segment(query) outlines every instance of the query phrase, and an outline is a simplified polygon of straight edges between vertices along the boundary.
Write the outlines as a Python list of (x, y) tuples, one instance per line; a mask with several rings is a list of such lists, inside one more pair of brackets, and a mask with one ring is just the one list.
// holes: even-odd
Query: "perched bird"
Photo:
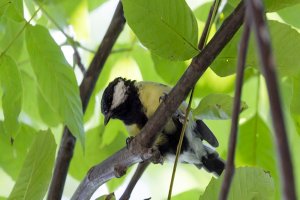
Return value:
[[(137, 135), (149, 119), (154, 113), (163, 99), (169, 92), (171, 88), (165, 85), (159, 83), (127, 80), (125, 78), (119, 77), (110, 82), (104, 91), (101, 102), (101, 111), (105, 118), (104, 123), (107, 124), (111, 118), (122, 120), (131, 136)], [(188, 120), (179, 160), (180, 162), (194, 164), (197, 168), (202, 168), (217, 175), (221, 174), (225, 166), (224, 162), (220, 159), (218, 154), (213, 147), (218, 147), (218, 142), (216, 138), (209, 128), (200, 120), (194, 120), (190, 113)], [(154, 143), (154, 145), (160, 152), (164, 160), (174, 161), (178, 142), (183, 124), (187, 105), (184, 101), (167, 123), (159, 135)]]

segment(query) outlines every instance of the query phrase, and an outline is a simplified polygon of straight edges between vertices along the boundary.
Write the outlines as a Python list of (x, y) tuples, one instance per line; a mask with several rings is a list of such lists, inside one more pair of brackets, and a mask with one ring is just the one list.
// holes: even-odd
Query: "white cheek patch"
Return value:
[(111, 104), (111, 109), (113, 109), (117, 107), (121, 104), (126, 100), (128, 95), (126, 93), (127, 88), (124, 83), (123, 81), (119, 81), (117, 84), (116, 86), (115, 84), (114, 91), (112, 105)]

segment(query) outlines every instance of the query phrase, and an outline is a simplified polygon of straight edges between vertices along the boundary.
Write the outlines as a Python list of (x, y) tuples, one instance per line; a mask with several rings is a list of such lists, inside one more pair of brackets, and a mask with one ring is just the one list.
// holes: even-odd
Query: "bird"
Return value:
[[(140, 132), (143, 127), (152, 116), (160, 104), (167, 96), (171, 89), (171, 87), (160, 83), (144, 81), (138, 81), (127, 79), (122, 77), (118, 77), (111, 81), (104, 90), (101, 101), (101, 111), (104, 116), (104, 125), (107, 125), (111, 119), (119, 119), (124, 123), (130, 136), (133, 137), (140, 133)], [(215, 148), (219, 146), (218, 140), (202, 120), (193, 118), (191, 112), (188, 117), (185, 133), (179, 158), (179, 162), (192, 164), (200, 169), (204, 168), (208, 172), (212, 173), (216, 176), (220, 176), (225, 168), (225, 163), (219, 156)], [(187, 104), (183, 102), (169, 120), (158, 135), (152, 146), (159, 150), (159, 151), (162, 156), (164, 161), (174, 162), (176, 153), (177, 145), (179, 141), (181, 130), (183, 126)]]

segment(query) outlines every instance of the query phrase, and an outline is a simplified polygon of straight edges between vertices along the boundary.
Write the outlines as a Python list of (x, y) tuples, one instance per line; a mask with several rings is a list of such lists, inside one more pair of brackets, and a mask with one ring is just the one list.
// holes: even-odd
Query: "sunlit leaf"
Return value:
[(207, 2), (201, 5), (197, 8), (194, 11), (194, 13), (197, 19), (203, 22), (205, 22), (207, 18), (209, 12), (213, 2)]
[[(110, 122), (105, 128), (101, 125), (86, 132), (86, 146), (85, 153), (82, 152), (80, 146), (76, 145), (73, 159), (72, 159), (70, 167), (70, 173), (75, 179), (81, 180), (86, 174), (91, 167), (97, 164), (113, 154), (115, 152), (125, 146), (126, 142), (126, 138), (123, 134), (119, 132), (119, 126), (116, 124), (110, 124), (114, 121), (110, 121)], [(110, 136), (113, 139), (109, 139)]]
[(40, 131), (37, 135), (27, 155), (20, 173), (12, 191), (8, 199), (10, 200), (19, 199), (42, 199), (46, 193), (52, 174), (52, 170), (54, 162), (56, 146), (55, 140), (50, 130), (46, 131)]
[(3, 0), (1, 1), (0, 2), (0, 16), (6, 16), (16, 21), (20, 21), (19, 22), (24, 20), (23, 17), (23, 0), (13, 0), (11, 1), (7, 0)]
[(158, 75), (167, 83), (171, 85), (175, 85), (179, 79), (181, 77), (187, 66), (183, 61), (173, 61), (165, 59), (154, 54), (152, 54), (152, 59), (154, 63), (155, 69)]
[(197, 43), (197, 39), (198, 29), (196, 19), (188, 6), (184, 0), (150, 0), (152, 1), (144, 0), (122, 0), (126, 20), (139, 39), (145, 47), (149, 48), (152, 53), (165, 58), (173, 60), (186, 60), (198, 54)]
[(248, 120), (240, 126), (240, 131), (239, 131), (236, 155), (239, 165), (244, 165), (257, 166), (261, 167), (265, 170), (270, 172), (273, 178), (278, 178), (278, 173), (276, 163), (276, 154), (274, 144), (274, 140), (270, 131), (268, 127), (258, 114)]
[(296, 5), (280, 10), (277, 12), (282, 19), (288, 24), (293, 26), (299, 29), (300, 29), (300, 21), (298, 19), (298, 14), (297, 16), (299, 9), (300, 11), (300, 4), (296, 4)]
[[(197, 108), (193, 110), (193, 114), (196, 118), (203, 119), (230, 119), (232, 114), (233, 102), (233, 97), (230, 96), (225, 94), (210, 94), (202, 99), (199, 104)], [(247, 108), (247, 104), (245, 102), (241, 102), (240, 112), (246, 109)]]
[(201, 195), (198, 195), (202, 192), (198, 191), (200, 190), (194, 189), (192, 190), (191, 190), (178, 194), (173, 197), (172, 196), (172, 200), (176, 200), (191, 199), (189, 200), (195, 199), (199, 199), (199, 196)]
[(105, 0), (88, 0), (88, 7), (90, 11), (91, 11), (97, 8), (103, 4), (103, 3), (107, 1)]
[[(277, 21), (268, 20), (268, 22), (271, 38), (275, 61), (279, 74), (285, 76), (285, 75), (292, 76), (297, 75), (300, 71), (300, 61), (298, 58), (298, 52), (300, 52), (300, 35), (297, 31), (286, 24), (281, 23)], [(237, 54), (237, 49), (240, 39), (241, 33), (241, 29), (234, 37), (231, 41), (223, 50), (217, 58), (213, 63), (211, 67), (218, 75), (222, 76), (226, 76), (232, 74), (236, 72)], [(260, 69), (257, 53), (258, 53), (256, 45), (254, 45), (254, 38), (251, 39), (246, 63), (246, 67), (256, 67)]]
[(22, 166), (24, 160), (29, 149), (36, 134), (36, 131), (31, 127), (27, 125), (23, 124), (21, 124), (21, 126), (16, 137), (14, 139), (12, 145), (12, 141), (10, 135), (6, 134), (4, 131), (2, 122), (0, 122), (0, 163), (1, 167), (7, 174), (11, 176), (13, 180), (17, 180), (16, 179)]
[[(270, 12), (285, 8), (286, 7), (292, 6), (300, 2), (299, 0), (263, 0), (264, 6), (266, 11), (269, 12)], [(228, 1), (231, 5), (235, 6), (241, 1), (239, 0), (230, 0)]]
[(80, 142), (84, 147), (83, 115), (81, 101), (79, 95), (79, 91), (73, 70), (68, 64), (63, 55), (60, 49), (49, 34), (48, 30), (39, 25), (34, 27), (30, 26), (26, 30), (26, 35), (27, 49), (29, 53), (33, 69), (37, 78), (38, 85), (39, 85), (41, 94), (44, 98), (39, 100), (47, 102), (51, 107), (52, 112), (57, 113), (61, 118), (63, 123), (65, 123), (74, 135), (79, 138)]
[[(257, 199), (262, 200), (274, 200), (274, 196), (275, 190), (273, 180), (271, 176), (260, 168), (248, 167), (241, 168), (237, 168), (234, 175), (233, 180), (231, 184), (230, 190), (227, 200), (236, 200), (238, 199), (249, 200)], [(221, 189), (221, 185), (224, 177), (224, 172), (221, 177), (217, 179), (213, 178), (207, 187), (204, 193), (200, 198), (200, 200), (214, 200), (218, 199), (219, 193)]]
[[(16, 21), (9, 17), (5, 15), (0, 17), (0, 50), (2, 53), (5, 49), (6, 50), (5, 54), (11, 56), (16, 62), (22, 53), (23, 48), (24, 44), (24, 34), (20, 34), (19, 34), (23, 26), (25, 25), (25, 20), (21, 21)], [(18, 33), (19, 35), (17, 38)], [(10, 44), (14, 43), (13, 44), (13, 45)]]
[(0, 81), (3, 93), (2, 100), (2, 104), (4, 116), (4, 127), (7, 133), (13, 137), (15, 136), (19, 128), (18, 117), (20, 113), (22, 105), (22, 99), (23, 91), (21, 79), (20, 72), (16, 64), (12, 58), (8, 56), (2, 55), (0, 58)]

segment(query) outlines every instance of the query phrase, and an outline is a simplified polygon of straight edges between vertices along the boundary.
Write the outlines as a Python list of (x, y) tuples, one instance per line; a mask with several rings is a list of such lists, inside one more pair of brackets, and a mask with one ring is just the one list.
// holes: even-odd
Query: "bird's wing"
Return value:
[(194, 128), (194, 132), (200, 134), (200, 137), (214, 147), (218, 147), (219, 145), (218, 141), (214, 134), (212, 132), (206, 125), (202, 120), (196, 120), (196, 127)]
[[(193, 130), (195, 134), (199, 136), (201, 139), (206, 141), (211, 145), (214, 147), (218, 147), (219, 145), (218, 141), (214, 134), (212, 132), (206, 125), (202, 120), (196, 120), (195, 123), (196, 124)], [(184, 123), (184, 119), (187, 105), (184, 101), (176, 112), (177, 117), (182, 118), (178, 121), (181, 121), (182, 125)], [(193, 120), (192, 114), (190, 112), (189, 120)]]

